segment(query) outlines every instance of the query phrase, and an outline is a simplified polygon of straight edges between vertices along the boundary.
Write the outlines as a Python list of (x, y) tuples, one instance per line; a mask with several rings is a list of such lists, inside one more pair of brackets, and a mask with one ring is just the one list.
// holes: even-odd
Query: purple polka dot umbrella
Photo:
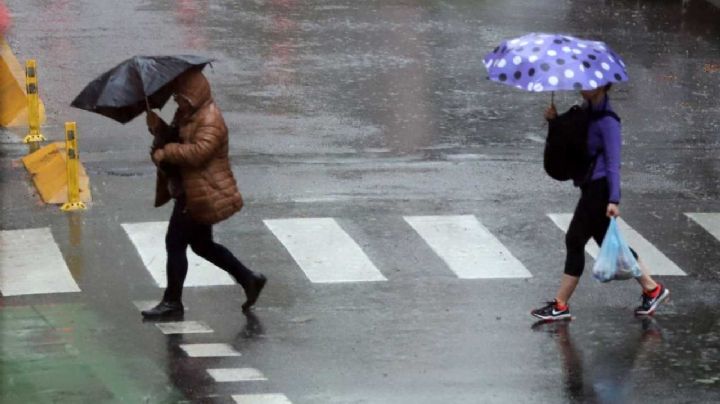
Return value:
[(603, 42), (579, 39), (571, 36), (556, 34), (534, 33), (504, 42), (483, 58), (488, 71), (489, 79), (527, 91), (536, 92), (566, 90), (591, 90), (608, 84), (627, 81), (628, 77), (623, 60)]

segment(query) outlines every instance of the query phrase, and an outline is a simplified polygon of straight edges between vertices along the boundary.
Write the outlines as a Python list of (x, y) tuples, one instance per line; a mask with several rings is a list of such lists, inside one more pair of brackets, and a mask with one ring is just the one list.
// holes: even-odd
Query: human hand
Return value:
[(556, 108), (554, 104), (550, 104), (552, 105), (546, 110), (544, 115), (545, 119), (549, 121), (555, 119), (557, 116), (557, 112)]
[(153, 162), (157, 165), (158, 165), (164, 160), (165, 154), (164, 150), (161, 148), (153, 151), (151, 157)]
[(149, 109), (146, 113), (146, 121), (148, 128), (151, 133), (154, 133), (160, 128), (162, 120), (157, 114), (150, 110)]
[(619, 217), (620, 215), (619, 205), (613, 203), (609, 203), (607, 207), (607, 210), (606, 215), (611, 218), (614, 217)]

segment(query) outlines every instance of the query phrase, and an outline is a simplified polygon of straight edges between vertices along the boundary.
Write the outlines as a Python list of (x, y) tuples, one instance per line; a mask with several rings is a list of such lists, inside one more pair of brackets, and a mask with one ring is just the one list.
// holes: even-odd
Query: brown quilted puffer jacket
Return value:
[[(209, 83), (200, 71), (192, 71), (182, 75), (178, 81), (176, 92), (189, 100), (195, 110), (186, 116), (176, 116), (174, 122), (179, 128), (180, 143), (168, 143), (163, 148), (165, 156), (163, 161), (178, 166), (180, 170), (187, 211), (196, 222), (212, 225), (228, 218), (241, 209), (243, 202), (230, 166), (229, 159), (228, 131), (221, 112), (212, 99)], [(161, 206), (171, 199), (166, 176), (158, 174), (155, 206)]]

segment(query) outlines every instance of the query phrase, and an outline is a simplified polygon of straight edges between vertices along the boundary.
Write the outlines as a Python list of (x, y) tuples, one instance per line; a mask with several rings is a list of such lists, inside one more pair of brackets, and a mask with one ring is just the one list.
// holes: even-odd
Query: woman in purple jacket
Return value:
[[(575, 185), (581, 187), (581, 196), (576, 208), (566, 236), (567, 255), (563, 277), (555, 298), (545, 306), (530, 312), (533, 316), (545, 320), (555, 320), (571, 318), (568, 302), (577, 286), (585, 264), (584, 247), (592, 236), (600, 246), (609, 225), (610, 217), (619, 217), (621, 148), (622, 142), (620, 121), (607, 114), (601, 118), (591, 121), (588, 132), (589, 156), (597, 156), (589, 179), (576, 180)], [(669, 290), (651, 278), (647, 270), (635, 252), (630, 250), (639, 261), (643, 276), (636, 278), (643, 289), (641, 305), (635, 309), (636, 315), (652, 315), (659, 304), (669, 296)], [(607, 93), (612, 85), (609, 84), (598, 89), (580, 92), (591, 112), (612, 111)], [(556, 119), (557, 113), (553, 104), (545, 113), (546, 120)]]

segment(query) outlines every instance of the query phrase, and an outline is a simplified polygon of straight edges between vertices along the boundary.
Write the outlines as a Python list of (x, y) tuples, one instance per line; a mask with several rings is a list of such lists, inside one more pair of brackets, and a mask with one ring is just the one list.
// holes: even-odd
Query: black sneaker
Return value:
[(541, 308), (531, 311), (531, 315), (546, 321), (552, 321), (566, 319), (570, 319), (571, 315), (569, 311), (569, 305), (563, 310), (558, 310), (555, 300), (547, 302), (547, 305)]
[(665, 288), (662, 284), (658, 283), (659, 288), (660, 286), (660, 291), (655, 298), (649, 296), (644, 293), (642, 295), (642, 304), (635, 309), (635, 315), (652, 315), (660, 304), (666, 299), (667, 299), (670, 293), (669, 289)]

